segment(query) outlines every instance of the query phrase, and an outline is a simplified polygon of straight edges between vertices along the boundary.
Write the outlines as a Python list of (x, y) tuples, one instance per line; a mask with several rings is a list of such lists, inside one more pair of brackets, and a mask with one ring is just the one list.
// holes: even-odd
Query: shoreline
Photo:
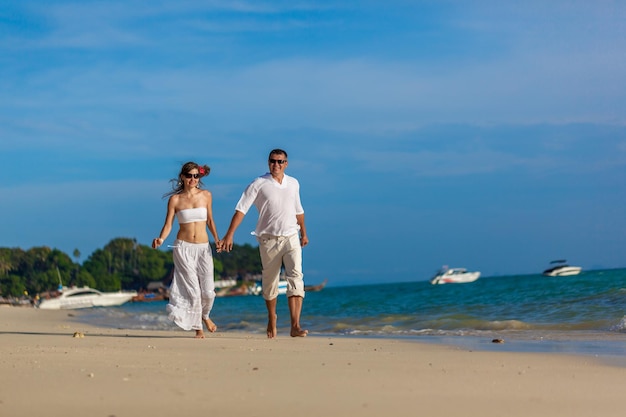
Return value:
[[(222, 416), (299, 416), (342, 415), (357, 413), (361, 417), (378, 416), (388, 413), (401, 416), (427, 415), (508, 416), (585, 417), (589, 415), (622, 416), (622, 385), (626, 370), (589, 356), (555, 353), (501, 352), (465, 349), (460, 347), (383, 338), (332, 337), (321, 336), (296, 338), (283, 335), (271, 340), (262, 335), (229, 332), (210, 334), (203, 340), (194, 339), (191, 332), (154, 331), (101, 328), (74, 321), (73, 311), (44, 311), (36, 309), (0, 308), (0, 415), (25, 416), (45, 410), (49, 416), (73, 416), (96, 415), (121, 417), (139, 415), (164, 416), (212, 413)], [(73, 337), (75, 332), (83, 333), (84, 337)]]
[[(606, 359), (621, 366), (626, 366), (626, 346), (624, 342), (624, 333), (590, 330), (567, 331), (557, 330), (468, 330), (456, 332), (431, 332), (427, 331), (383, 334), (364, 330), (357, 330), (349, 333), (319, 332), (309, 328), (309, 337), (323, 337), (369, 339), (391, 339), (401, 341), (444, 345), (471, 350), (492, 351), (499, 352), (503, 351), (525, 353), (556, 353), (577, 354)], [(115, 320), (113, 316), (104, 316), (96, 314), (98, 309), (74, 310), (76, 322), (102, 328), (123, 328), (128, 330), (163, 331), (175, 332), (181, 330), (169, 321), (166, 329), (160, 321), (158, 327), (151, 327), (154, 322), (146, 326), (136, 326), (139, 322), (129, 323), (126, 318), (116, 317), (121, 326), (114, 326)], [(221, 333), (236, 334), (265, 335), (265, 327), (264, 316), (254, 329), (237, 326), (222, 325), (219, 314), (214, 317)], [(132, 313), (126, 310), (126, 316), (134, 314), (142, 316), (147, 312), (143, 310)], [(279, 328), (279, 333), (289, 332), (288, 326)], [(495, 339), (500, 339), (505, 342), (501, 344), (491, 343)]]

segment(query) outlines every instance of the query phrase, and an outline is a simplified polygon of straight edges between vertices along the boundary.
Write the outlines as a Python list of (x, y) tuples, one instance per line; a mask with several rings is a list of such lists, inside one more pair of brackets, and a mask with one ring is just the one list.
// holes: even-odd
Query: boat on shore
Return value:
[(244, 283), (240, 284), (231, 286), (227, 286), (219, 288), (216, 287), (216, 296), (219, 297), (243, 296), (248, 295), (255, 295), (251, 292), (254, 290), (254, 284)]
[(162, 281), (154, 281), (149, 283), (145, 289), (143, 288), (139, 289), (138, 293), (130, 301), (137, 302), (145, 302), (160, 301), (169, 300), (169, 287), (165, 285)]
[[(220, 297), (229, 296), (256, 295), (262, 295), (262, 282), (257, 280), (257, 281), (245, 283), (238, 285), (228, 286), (218, 289), (216, 286), (216, 296)], [(314, 292), (321, 291), (325, 286), (327, 282), (326, 278), (322, 283), (315, 285), (305, 285), (304, 289), (307, 292)], [(281, 279), (278, 284), (278, 294), (283, 295), (287, 293), (288, 281)]]
[[(259, 281), (255, 281), (254, 286), (253, 284), (250, 288), (250, 294), (255, 295), (260, 295), (262, 292), (262, 283)], [(281, 279), (278, 284), (278, 293), (279, 295), (283, 295), (287, 293), (287, 289), (288, 283), (286, 280)]]
[(78, 287), (68, 288), (64, 287), (59, 296), (47, 299), (43, 299), (38, 303), (38, 308), (51, 310), (70, 309), (76, 309), (96, 307), (107, 307), (118, 306), (130, 301), (137, 295), (137, 291), (101, 292), (92, 288), (86, 287)]
[(444, 266), (431, 278), (430, 283), (434, 285), (440, 284), (457, 283), (468, 283), (476, 281), (480, 276), (481, 273), (479, 271), (469, 272), (464, 268), (449, 268), (446, 266)]
[(582, 267), (568, 265), (566, 260), (554, 260), (549, 264), (554, 265), (549, 268), (543, 271), (542, 275), (551, 277), (562, 276), (569, 276), (578, 275), (582, 271)]
[(141, 292), (131, 298), (131, 302), (145, 302), (160, 301), (169, 300), (169, 296), (165, 293), (151, 292)]

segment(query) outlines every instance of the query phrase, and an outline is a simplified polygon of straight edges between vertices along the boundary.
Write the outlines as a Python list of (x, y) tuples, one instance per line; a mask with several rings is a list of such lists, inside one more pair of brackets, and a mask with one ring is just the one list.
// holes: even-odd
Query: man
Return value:
[(300, 198), (299, 183), (296, 179), (285, 174), (285, 170), (288, 166), (287, 153), (281, 149), (275, 149), (270, 152), (268, 161), (269, 172), (255, 179), (244, 191), (237, 205), (228, 230), (222, 240), (222, 249), (228, 252), (232, 250), (234, 233), (253, 203), (260, 213), (254, 233), (257, 238), (263, 268), (262, 275), (262, 291), (268, 314), (267, 336), (274, 339), (277, 335), (277, 322), (276, 307), (281, 266), (285, 267), (285, 277), (288, 283), (287, 293), (291, 324), (290, 336), (295, 337), (304, 337), (309, 332), (300, 327), (300, 318), (304, 295), (305, 295), (302, 268), (302, 248), (308, 244), (303, 209)]

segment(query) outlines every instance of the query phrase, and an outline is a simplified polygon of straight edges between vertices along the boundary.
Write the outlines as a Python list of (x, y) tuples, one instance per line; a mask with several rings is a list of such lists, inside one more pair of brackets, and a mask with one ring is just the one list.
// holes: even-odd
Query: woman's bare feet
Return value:
[(270, 315), (268, 318), (267, 333), (267, 337), (271, 339), (276, 337), (277, 335), (277, 315), (273, 314), (275, 315)]
[(205, 337), (205, 336), (202, 330), (196, 330), (195, 338), (200, 339), (204, 339)]
[(293, 328), (292, 326), (290, 334), (292, 338), (293, 337), (303, 337), (307, 336), (308, 332), (308, 330), (300, 329), (302, 328), (298, 327)]
[(205, 319), (203, 319), (203, 321), (206, 326), (208, 331), (212, 333), (216, 331), (217, 329), (217, 327), (215, 323), (209, 318)]

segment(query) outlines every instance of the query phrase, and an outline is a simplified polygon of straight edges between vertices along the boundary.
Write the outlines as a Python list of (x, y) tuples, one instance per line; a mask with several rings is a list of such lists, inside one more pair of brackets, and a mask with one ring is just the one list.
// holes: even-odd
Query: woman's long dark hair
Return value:
[(200, 175), (199, 181), (197, 186), (199, 189), (203, 185), (202, 178), (209, 175), (210, 171), (210, 167), (207, 165), (200, 165), (194, 162), (190, 161), (183, 164), (177, 178), (171, 179), (170, 182), (173, 190), (163, 195), (163, 198), (167, 198), (175, 194), (181, 193), (184, 189), (184, 181), (183, 176), (188, 173), (193, 169), (197, 169)]

